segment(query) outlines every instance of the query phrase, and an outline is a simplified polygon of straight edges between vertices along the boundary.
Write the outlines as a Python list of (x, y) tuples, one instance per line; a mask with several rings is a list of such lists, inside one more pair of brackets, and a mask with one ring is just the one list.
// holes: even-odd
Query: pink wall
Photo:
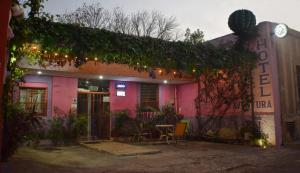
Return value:
[(165, 105), (169, 103), (174, 103), (174, 96), (175, 86), (173, 85), (168, 85), (162, 84), (160, 85), (159, 86), (159, 108), (161, 108)]
[(196, 115), (196, 111), (194, 101), (197, 95), (197, 84), (195, 83), (191, 84), (189, 84), (179, 85), (177, 88), (177, 96), (179, 113), (183, 114), (186, 117), (192, 117)]
[(134, 117), (135, 115), (136, 106), (138, 103), (138, 93), (139, 89), (138, 87), (138, 83), (134, 82), (126, 82), (126, 87), (125, 92), (126, 90), (126, 96), (122, 97), (120, 96), (116, 96), (116, 94), (115, 83), (118, 81), (110, 81), (110, 111), (113, 112), (128, 109), (131, 117)]
[[(53, 81), (52, 94), (52, 116), (55, 116), (56, 114), (60, 115), (69, 113), (73, 100), (77, 98), (77, 94), (78, 80), (77, 78), (55, 77), (53, 77), (52, 83)], [(56, 108), (59, 112), (57, 113), (55, 112)]]

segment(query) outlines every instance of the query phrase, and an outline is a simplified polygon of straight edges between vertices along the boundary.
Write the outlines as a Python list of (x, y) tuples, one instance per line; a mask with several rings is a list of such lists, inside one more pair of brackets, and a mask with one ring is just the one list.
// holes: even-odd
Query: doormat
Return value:
[(97, 151), (104, 152), (119, 156), (127, 156), (140, 155), (153, 154), (160, 153), (161, 151), (157, 149), (154, 149), (143, 146), (138, 146), (122, 143), (117, 142), (113, 142), (107, 141), (109, 142), (88, 143), (81, 143), (81, 145), (90, 149), (96, 150)]

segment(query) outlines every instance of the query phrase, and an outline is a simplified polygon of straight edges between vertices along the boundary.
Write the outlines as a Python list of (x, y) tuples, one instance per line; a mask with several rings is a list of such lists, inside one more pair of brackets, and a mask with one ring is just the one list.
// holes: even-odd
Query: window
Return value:
[(22, 88), (24, 87), (20, 88), (20, 97), (19, 102), (21, 106), (25, 111), (30, 112), (35, 112), (39, 115), (47, 115), (47, 102), (46, 95), (47, 91), (46, 88)]
[(141, 84), (140, 93), (140, 104), (142, 108), (150, 107), (158, 109), (158, 85), (156, 84)]

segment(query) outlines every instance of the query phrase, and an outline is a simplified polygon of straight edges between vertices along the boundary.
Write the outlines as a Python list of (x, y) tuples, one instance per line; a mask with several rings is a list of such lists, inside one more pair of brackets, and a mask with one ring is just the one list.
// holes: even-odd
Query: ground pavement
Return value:
[(145, 155), (123, 156), (119, 156), (97, 151), (80, 146), (73, 146), (57, 148), (46, 148), (42, 149), (22, 148), (16, 153), (11, 162), (13, 166), (13, 173), (105, 173), (187, 173), (207, 173), (224, 172), (235, 173), (239, 172), (248, 173), (256, 172), (281, 173), (300, 173), (300, 149), (294, 148), (270, 148), (264, 149), (253, 147), (237, 145), (221, 144), (202, 142), (186, 142), (176, 145), (152, 145), (144, 147), (152, 149), (160, 150), (160, 153)]

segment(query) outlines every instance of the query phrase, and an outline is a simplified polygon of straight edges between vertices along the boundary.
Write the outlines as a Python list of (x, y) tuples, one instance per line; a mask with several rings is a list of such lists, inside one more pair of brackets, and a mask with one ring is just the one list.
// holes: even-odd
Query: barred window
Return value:
[(45, 88), (31, 88), (23, 87), (21, 88), (20, 89), (20, 96), (19, 101), (20, 105), (25, 111), (30, 113), (33, 112), (37, 113), (39, 115), (47, 115), (47, 94), (47, 89)]
[(158, 109), (158, 85), (156, 84), (141, 84), (140, 93), (140, 104), (142, 108), (145, 108), (150, 107)]

